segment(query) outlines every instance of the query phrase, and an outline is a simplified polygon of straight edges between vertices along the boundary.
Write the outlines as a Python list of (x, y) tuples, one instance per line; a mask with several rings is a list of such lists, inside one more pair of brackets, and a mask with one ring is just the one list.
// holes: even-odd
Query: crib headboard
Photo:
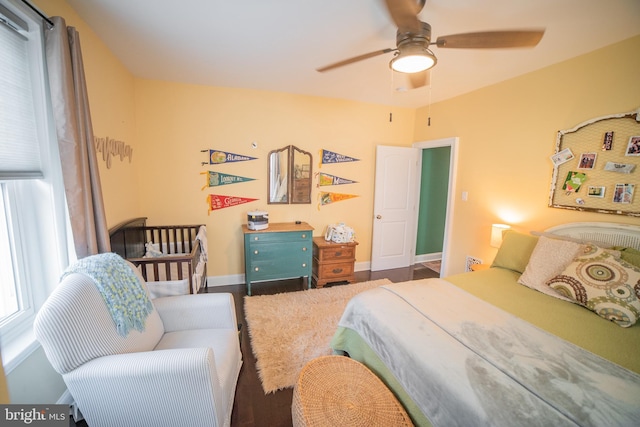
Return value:
[(132, 258), (142, 258), (145, 254), (145, 233), (144, 228), (146, 225), (146, 217), (140, 217), (125, 221), (113, 227), (109, 231), (111, 246), (111, 250), (125, 259)]
[(613, 246), (618, 246), (631, 247), (640, 251), (640, 225), (600, 222), (577, 222), (575, 223), (569, 223), (549, 228), (546, 232), (578, 239), (584, 241), (589, 241), (595, 243), (607, 244)]

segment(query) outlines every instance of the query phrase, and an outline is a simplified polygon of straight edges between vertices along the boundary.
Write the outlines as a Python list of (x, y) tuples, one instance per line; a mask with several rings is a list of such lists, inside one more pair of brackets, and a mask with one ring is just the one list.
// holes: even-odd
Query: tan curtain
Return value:
[(60, 152), (66, 196), (77, 258), (110, 251), (110, 246), (96, 154), (80, 44), (79, 35), (74, 27), (67, 27), (63, 17), (53, 17), (54, 27), (45, 32), (46, 57), (56, 130)]

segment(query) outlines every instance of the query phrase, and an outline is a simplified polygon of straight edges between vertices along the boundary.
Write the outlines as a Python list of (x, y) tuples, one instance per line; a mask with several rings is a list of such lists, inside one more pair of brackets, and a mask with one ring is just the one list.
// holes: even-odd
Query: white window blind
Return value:
[(27, 37), (19, 32), (27, 30), (25, 23), (0, 5), (0, 66), (0, 116), (2, 120), (0, 124), (0, 180), (15, 179), (42, 178), (41, 156), (36, 123), (36, 117), (32, 85), (32, 74), (29, 67), (29, 45)]

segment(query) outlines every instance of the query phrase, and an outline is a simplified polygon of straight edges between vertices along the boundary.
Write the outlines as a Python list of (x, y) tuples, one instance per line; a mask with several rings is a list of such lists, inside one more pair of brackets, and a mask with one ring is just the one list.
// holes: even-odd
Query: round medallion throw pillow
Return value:
[(612, 321), (623, 327), (633, 326), (640, 317), (640, 269), (616, 257), (614, 252), (592, 245), (586, 245), (584, 252), (576, 257), (565, 269), (561, 274), (549, 280), (547, 284), (560, 294), (593, 311), (602, 317)]

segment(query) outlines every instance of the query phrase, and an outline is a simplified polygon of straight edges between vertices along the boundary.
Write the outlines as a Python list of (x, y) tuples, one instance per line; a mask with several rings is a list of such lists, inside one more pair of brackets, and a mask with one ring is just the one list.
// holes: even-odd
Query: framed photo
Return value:
[(583, 173), (579, 172), (570, 171), (567, 176), (563, 185), (562, 189), (568, 192), (578, 192), (585, 181), (587, 177), (587, 175)]
[(578, 169), (594, 169), (597, 154), (595, 153), (582, 153), (580, 159), (578, 166)]
[(553, 163), (556, 167), (573, 159), (575, 157), (570, 149), (571, 148), (565, 148), (554, 155), (550, 157)]
[(614, 190), (613, 203), (629, 204), (632, 203), (634, 191), (634, 184), (616, 184)]
[(602, 186), (588, 186), (588, 190), (587, 195), (590, 197), (600, 198), (604, 198), (606, 187)]
[(614, 131), (609, 131), (605, 133), (605, 134), (602, 147), (602, 151), (610, 151), (612, 148)]
[(625, 156), (640, 156), (640, 136), (631, 136), (629, 140), (625, 154)]

